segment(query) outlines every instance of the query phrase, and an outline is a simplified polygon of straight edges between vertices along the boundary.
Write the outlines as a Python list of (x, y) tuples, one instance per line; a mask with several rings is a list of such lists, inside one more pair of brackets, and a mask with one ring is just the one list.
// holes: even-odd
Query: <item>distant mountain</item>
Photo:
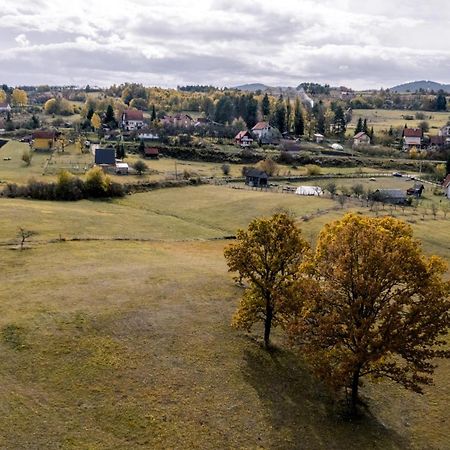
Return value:
[(436, 91), (442, 90), (445, 92), (450, 93), (450, 84), (442, 84), (437, 82), (425, 80), (417, 81), (410, 82), (395, 86), (395, 87), (391, 88), (391, 91), (401, 93), (411, 92), (413, 93), (420, 90), (429, 91), (433, 91), (438, 92)]
[(237, 89), (243, 91), (248, 91), (252, 92), (260, 90), (263, 91), (272, 89), (271, 87), (261, 83), (254, 83), (250, 84), (246, 84), (234, 87)]

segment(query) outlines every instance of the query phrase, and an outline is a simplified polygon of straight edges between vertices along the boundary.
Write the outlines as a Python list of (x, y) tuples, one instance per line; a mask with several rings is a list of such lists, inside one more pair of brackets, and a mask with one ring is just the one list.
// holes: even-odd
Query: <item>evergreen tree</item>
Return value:
[(446, 97), (443, 92), (440, 92), (437, 96), (435, 100), (435, 107), (436, 111), (446, 111), (447, 109), (447, 102)]
[(267, 118), (270, 114), (270, 101), (267, 93), (266, 92), (262, 100), (261, 107), (262, 114), (264, 118)]
[(152, 106), (151, 119), (152, 122), (156, 120), (156, 111), (154, 103)]
[(145, 145), (143, 140), (141, 140), (139, 145), (138, 150), (140, 154), (144, 155), (145, 151)]
[(367, 123), (367, 119), (364, 119), (362, 131), (368, 135), (369, 135), (369, 132)]
[(343, 136), (346, 130), (346, 124), (344, 112), (341, 106), (337, 105), (335, 108), (334, 115), (334, 119), (333, 123), (334, 127), (334, 133), (338, 135)]
[(258, 103), (256, 99), (254, 98), (252, 94), (250, 94), (247, 100), (247, 107), (244, 119), (247, 124), (248, 127), (252, 128), (257, 123), (258, 107)]
[(355, 131), (355, 135), (361, 132), (362, 130), (363, 132), (363, 124), (362, 119), (363, 118), (359, 117)]
[(274, 121), (277, 127), (282, 134), (286, 131), (286, 112), (285, 103), (282, 95), (281, 94), (279, 98), (277, 101), (276, 105)]
[(113, 128), (114, 128), (117, 126), (117, 122), (114, 115), (114, 110), (112, 106), (110, 105), (108, 105), (105, 115), (104, 122), (106, 124)]
[(292, 106), (289, 98), (287, 98), (286, 101), (286, 131), (291, 132), (292, 111)]
[(91, 106), (88, 111), (86, 117), (86, 118), (89, 122), (91, 120), (93, 115), (94, 115), (94, 110), (92, 106)]
[(223, 95), (217, 103), (214, 119), (215, 121), (223, 124), (227, 123), (231, 123), (234, 117), (234, 105), (229, 95)]
[(447, 175), (450, 174), (450, 154), (449, 154), (447, 159), (446, 166), (446, 173)]
[(294, 134), (298, 136), (302, 136), (304, 133), (304, 123), (303, 114), (301, 109), (300, 102), (299, 98), (297, 97), (295, 101), (294, 108), (294, 117), (293, 122)]

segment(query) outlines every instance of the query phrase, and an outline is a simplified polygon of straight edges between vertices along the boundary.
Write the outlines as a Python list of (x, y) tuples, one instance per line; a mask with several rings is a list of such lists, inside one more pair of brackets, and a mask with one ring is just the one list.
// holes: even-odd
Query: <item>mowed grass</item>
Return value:
[[(354, 110), (351, 123), (348, 128), (349, 130), (355, 128), (359, 118), (367, 119), (369, 127), (373, 126), (375, 132), (379, 132), (383, 130), (388, 130), (391, 126), (394, 128), (407, 126), (411, 128), (418, 127), (420, 122), (424, 120), (428, 122), (430, 127), (430, 135), (438, 135), (438, 129), (445, 125), (450, 118), (450, 114), (447, 112), (436, 112), (396, 110), (372, 109), (365, 110), (363, 109)], [(424, 113), (426, 119), (415, 119), (416, 112)], [(415, 120), (406, 120), (403, 116), (413, 116)]]
[[(274, 336), (279, 350), (269, 356), (256, 341), (230, 327), (230, 320), (242, 291), (232, 281), (222, 254), (227, 241), (219, 239), (246, 225), (252, 218), (288, 208), (298, 217), (306, 238), (313, 241), (323, 224), (350, 210), (370, 213), (353, 201), (341, 209), (335, 201), (221, 187), (203, 186), (150, 192), (110, 202), (42, 202), (0, 198), (0, 241), (4, 244), (13, 240), (18, 225), (39, 231), (39, 235), (31, 239), (30, 249), (20, 252), (11, 245), (0, 246), (2, 301), (0, 305), (0, 343), (2, 354), (0, 369), (0, 447), (17, 449), (47, 448), (80, 449), (166, 448), (325, 449), (449, 448), (446, 435), (450, 364), (441, 362), (436, 377), (436, 386), (428, 388), (426, 397), (414, 396), (391, 384), (365, 385), (362, 392), (374, 415), (352, 423), (341, 419), (323, 387), (313, 381), (300, 359), (289, 351), (280, 334)], [(442, 255), (450, 260), (448, 221), (414, 218), (413, 226), (427, 253), (439, 248)], [(100, 241), (48, 242), (58, 237), (102, 237)], [(256, 327), (252, 338), (260, 338), (261, 327)], [(143, 240), (117, 242), (116, 238), (134, 238)]]

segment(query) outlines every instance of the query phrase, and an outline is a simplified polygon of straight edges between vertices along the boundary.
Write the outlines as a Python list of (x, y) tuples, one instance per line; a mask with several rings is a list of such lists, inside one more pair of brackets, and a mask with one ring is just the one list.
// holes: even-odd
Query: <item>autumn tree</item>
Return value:
[(7, 99), (7, 95), (5, 91), (2, 89), (0, 89), (0, 103), (5, 103)]
[(248, 284), (233, 319), (233, 325), (249, 331), (257, 322), (264, 322), (264, 342), (266, 349), (270, 347), (270, 335), (272, 327), (284, 324), (293, 305), (288, 299), (287, 293), (298, 273), (298, 267), (309, 248), (307, 243), (302, 236), (292, 217), (285, 213), (278, 213), (269, 218), (254, 219), (250, 224), (247, 230), (238, 230), (237, 235), (237, 242), (227, 247), (224, 254), (231, 272), (237, 272), (239, 281), (245, 280)]
[(25, 91), (21, 89), (14, 89), (11, 95), (11, 100), (14, 106), (24, 106), (28, 103), (28, 99), (27, 95)]
[(102, 124), (102, 122), (100, 116), (96, 113), (94, 113), (90, 121), (91, 122), (91, 126), (96, 130), (99, 130)]
[(425, 257), (417, 240), (413, 238), (411, 227), (403, 221), (390, 217), (372, 218), (348, 214), (344, 218), (327, 225), (320, 234), (314, 256), (301, 267), (308, 276), (300, 281), (298, 291), (305, 300), (301, 313), (288, 329), (318, 376), (336, 390), (344, 389), (349, 395), (351, 413), (355, 415), (358, 401), (358, 391), (362, 377), (393, 380), (408, 389), (421, 393), (421, 385), (431, 384), (435, 357), (450, 357), (450, 351), (442, 349), (449, 324), (449, 303), (450, 283), (442, 280), (446, 270), (445, 261), (435, 256)]
[(275, 162), (274, 160), (269, 157), (257, 163), (257, 168), (265, 172), (267, 175), (272, 176), (276, 175), (278, 171), (278, 166)]

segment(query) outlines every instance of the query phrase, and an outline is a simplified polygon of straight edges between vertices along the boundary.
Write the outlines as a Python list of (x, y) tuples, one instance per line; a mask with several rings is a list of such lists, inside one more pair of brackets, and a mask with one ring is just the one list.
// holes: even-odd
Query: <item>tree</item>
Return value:
[(257, 164), (257, 168), (265, 172), (267, 175), (272, 176), (276, 175), (277, 171), (278, 171), (278, 167), (274, 160), (269, 157), (262, 160)]
[(255, 324), (260, 321), (264, 322), (264, 343), (267, 350), (270, 346), (270, 335), (272, 326), (283, 325), (293, 306), (285, 295), (297, 276), (298, 268), (309, 248), (294, 220), (287, 213), (278, 213), (269, 218), (254, 219), (249, 225), (248, 230), (237, 230), (237, 242), (227, 247), (224, 253), (230, 272), (238, 272), (238, 280), (245, 280), (248, 284), (245, 290), (238, 309), (233, 317), (233, 325), (248, 330)]
[(57, 113), (58, 109), (58, 104), (56, 99), (54, 98), (50, 98), (52, 99), (47, 100), (44, 105), (44, 110), (46, 114), (53, 114)]
[(21, 89), (14, 89), (11, 95), (11, 100), (14, 106), (24, 106), (28, 103), (28, 99), (27, 95), (25, 91)]
[(355, 135), (363, 131), (363, 124), (362, 119), (363, 118), (359, 117), (357, 123), (357, 125), (355, 131)]
[(229, 95), (223, 95), (217, 103), (215, 112), (214, 121), (224, 124), (228, 122), (229, 124), (233, 120), (234, 114), (234, 105)]
[(247, 103), (244, 119), (248, 126), (248, 127), (253, 128), (255, 124), (256, 126), (257, 121), (258, 111), (258, 104), (257, 100), (252, 96), (254, 95), (250, 95), (248, 98)]
[(286, 131), (286, 109), (284, 100), (282, 95), (281, 94), (277, 101), (275, 108), (275, 112), (274, 116), (273, 121), (275, 125), (282, 134)]
[(7, 100), (7, 96), (6, 92), (2, 89), (0, 89), (0, 103), (5, 103)]
[(85, 185), (87, 194), (95, 198), (107, 196), (107, 194), (110, 188), (111, 182), (110, 178), (105, 174), (101, 168), (97, 166), (92, 168), (87, 172)]
[(424, 133), (428, 132), (430, 128), (429, 123), (428, 121), (421, 121), (419, 124), (419, 128), (421, 128)]
[(117, 126), (117, 122), (115, 118), (114, 111), (114, 110), (111, 104), (108, 104), (105, 115), (104, 122), (106, 124), (114, 128), (115, 127)]
[(447, 102), (445, 94), (441, 92), (441, 93), (438, 94), (435, 100), (435, 107), (436, 111), (446, 111), (447, 109)]
[(293, 124), (294, 134), (298, 136), (302, 136), (304, 133), (304, 123), (303, 114), (301, 109), (300, 102), (299, 98), (297, 97), (295, 101), (294, 108), (294, 113)]
[(447, 175), (450, 174), (450, 152), (447, 158), (446, 165), (446, 173)]
[(450, 357), (450, 351), (442, 349), (449, 324), (450, 295), (450, 282), (443, 280), (446, 269), (445, 261), (435, 256), (427, 257), (423, 255), (419, 242), (413, 238), (411, 226), (393, 217), (373, 218), (348, 213), (344, 218), (325, 226), (320, 234), (315, 252), (312, 258), (300, 268), (308, 275), (299, 279), (299, 295), (305, 299), (301, 314), (294, 319), (289, 329), (294, 339), (300, 346), (316, 374), (336, 390), (345, 389), (350, 393), (350, 412), (356, 414), (360, 379), (367, 376), (377, 379), (388, 378), (415, 392), (421, 393), (423, 384), (431, 384), (434, 367), (433, 359), (437, 357)]
[(225, 163), (223, 164), (222, 164), (221, 168), (223, 175), (228, 176), (230, 173), (231, 168), (229, 164)]
[(346, 130), (346, 123), (343, 109), (339, 104), (335, 109), (334, 114), (333, 125), (334, 133), (343, 136)]
[(26, 166), (30, 166), (31, 164), (32, 159), (33, 155), (32, 151), (29, 149), (27, 149), (23, 151), (21, 158), (23, 162), (24, 162)]
[(292, 112), (292, 106), (291, 102), (289, 98), (287, 98), (286, 101), (286, 131), (289, 133), (291, 130)]
[(102, 124), (100, 116), (96, 113), (94, 113), (90, 121), (91, 122), (91, 126), (96, 130), (98, 130), (100, 129)]
[(31, 230), (27, 230), (21, 227), (20, 227), (18, 232), (17, 235), (17, 236), (20, 240), (20, 250), (23, 250), (26, 240), (33, 236), (37, 234), (37, 232)]
[(265, 93), (261, 102), (261, 109), (263, 117), (266, 118), (270, 115), (270, 101), (267, 93)]
[(142, 176), (148, 169), (148, 167), (145, 162), (139, 159), (133, 165), (133, 167), (136, 171), (139, 176)]
[(151, 118), (151, 122), (154, 122), (155, 121), (157, 116), (156, 115), (156, 111), (154, 103), (152, 106)]

